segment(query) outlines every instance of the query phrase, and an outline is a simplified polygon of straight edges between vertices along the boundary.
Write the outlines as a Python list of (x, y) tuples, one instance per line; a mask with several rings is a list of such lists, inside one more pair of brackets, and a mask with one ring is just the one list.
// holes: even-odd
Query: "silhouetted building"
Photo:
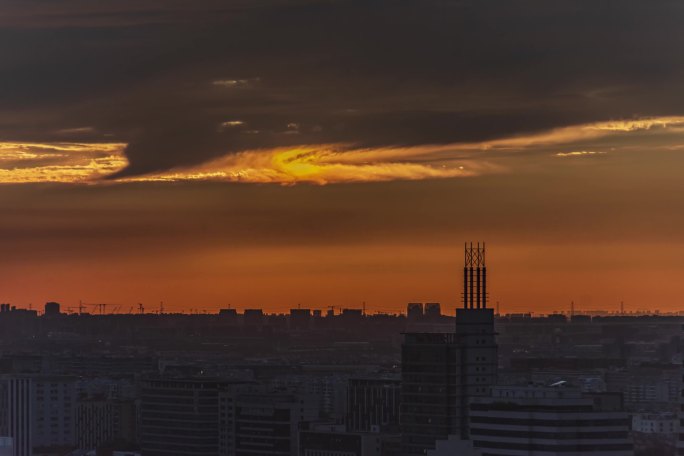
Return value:
[(243, 317), (245, 325), (250, 326), (261, 326), (263, 322), (264, 316), (262, 309), (245, 309)]
[(310, 397), (284, 393), (272, 393), (238, 394), (235, 400), (234, 424), (235, 456), (261, 456), (265, 455), (280, 456), (296, 456), (298, 452), (298, 432), (305, 424), (318, 418), (318, 411), (314, 400)]
[(290, 309), (290, 318), (289, 322), (290, 329), (297, 330), (305, 330), (309, 328), (310, 324), (311, 317), (311, 313), (310, 309)]
[(347, 393), (347, 415), (346, 420), (347, 430), (351, 432), (368, 432), (388, 429), (398, 429), (401, 395), (401, 382), (399, 378), (378, 378), (355, 378), (349, 379)]
[(426, 303), (424, 313), (425, 317), (427, 317), (431, 319), (435, 319), (440, 317), (441, 315), (441, 308), (440, 303)]
[(465, 251), (463, 309), (457, 309), (455, 333), (405, 333), (402, 349), (401, 429), (403, 453), (421, 455), (430, 449), (434, 449), (436, 440), (447, 440), (450, 434), (465, 439), (468, 435), (468, 403), (472, 397), (489, 395), (492, 387), (496, 382), (497, 360), (497, 348), (495, 340), (493, 309), (486, 308), (486, 273), (484, 245), (475, 247), (471, 245)]
[(102, 398), (87, 398), (78, 401), (76, 412), (76, 440), (79, 448), (85, 450), (91, 450), (96, 449), (107, 443), (111, 443), (115, 440), (114, 411), (114, 406), (112, 402)]
[(37, 448), (45, 449), (59, 447), (73, 448), (76, 442), (74, 417), (76, 401), (75, 379), (71, 377), (35, 375), (8, 375), (0, 377), (0, 414), (4, 415), (0, 423), (0, 435), (13, 438), (14, 456), (31, 456)]
[(224, 386), (221, 381), (205, 379), (151, 379), (143, 381), (141, 393), (141, 421), (140, 442), (142, 453), (146, 456), (215, 456), (219, 454), (219, 392)]
[(422, 303), (407, 303), (407, 318), (410, 320), (417, 320), (423, 317), (424, 314), (423, 305)]
[(475, 447), (487, 455), (497, 456), (512, 455), (529, 456), (542, 454), (550, 456), (573, 455), (595, 455), (630, 456), (634, 454), (630, 434), (630, 417), (622, 408), (622, 400), (620, 394), (582, 394), (579, 389), (565, 387), (560, 384), (554, 387), (527, 386), (521, 387), (494, 387), (491, 397), (473, 398), (470, 407), (470, 436)]
[(226, 318), (235, 319), (237, 318), (237, 310), (232, 308), (224, 308), (219, 310), (219, 316)]
[(60, 314), (60, 304), (56, 302), (49, 302), (45, 304), (44, 309), (44, 316), (48, 317), (61, 315)]

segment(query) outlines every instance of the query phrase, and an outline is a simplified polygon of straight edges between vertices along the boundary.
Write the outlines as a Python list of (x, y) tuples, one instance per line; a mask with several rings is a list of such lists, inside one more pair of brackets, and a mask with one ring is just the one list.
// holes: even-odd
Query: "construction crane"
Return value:
[(106, 311), (107, 307), (113, 306), (115, 304), (99, 303), (90, 303), (85, 305), (93, 306), (101, 315), (104, 315)]

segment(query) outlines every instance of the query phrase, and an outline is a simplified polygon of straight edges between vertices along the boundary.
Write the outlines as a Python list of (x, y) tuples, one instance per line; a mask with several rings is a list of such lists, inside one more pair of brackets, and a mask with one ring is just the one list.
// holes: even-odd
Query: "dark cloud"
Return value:
[[(675, 1), (644, 2), (450, 1), (445, 0), (301, 1), (164, 1), (154, 0), (93, 2), (72, 0), (61, 2), (26, 0), (4, 2), (0, 7), (0, 138), (7, 140), (65, 140), (64, 131), (72, 129), (73, 139), (128, 142), (129, 175), (198, 163), (229, 152), (290, 144), (345, 143), (361, 146), (408, 145), (480, 140), (583, 122), (644, 115), (684, 115), (684, 62), (683, 3)], [(233, 119), (244, 122), (239, 128), (221, 129), (220, 124)], [(233, 85), (213, 81), (243, 81)]]

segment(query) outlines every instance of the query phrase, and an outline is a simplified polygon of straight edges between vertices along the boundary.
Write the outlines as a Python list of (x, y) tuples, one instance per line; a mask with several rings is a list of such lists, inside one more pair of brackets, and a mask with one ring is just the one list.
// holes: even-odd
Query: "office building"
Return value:
[(346, 424), (348, 432), (368, 432), (389, 429), (398, 429), (401, 398), (401, 380), (396, 376), (353, 378), (348, 380), (347, 397), (347, 407)]
[(470, 406), (470, 436), (475, 447), (481, 450), (484, 456), (529, 456), (542, 454), (548, 456), (608, 455), (613, 456), (630, 456), (634, 454), (630, 433), (630, 416), (623, 410), (621, 394), (611, 393), (583, 393), (577, 388), (567, 387), (561, 382), (554, 386), (493, 387), (492, 396), (472, 398)]
[(105, 444), (110, 443), (115, 439), (116, 431), (114, 424), (114, 405), (112, 402), (102, 398), (85, 398), (78, 401), (76, 411), (76, 437), (78, 448), (85, 450), (91, 450), (96, 449)]
[(143, 382), (141, 394), (141, 415), (140, 442), (142, 453), (146, 456), (215, 456), (219, 454), (219, 393), (225, 386), (221, 381), (208, 379), (148, 379)]
[(447, 440), (451, 434), (465, 440), (468, 436), (468, 402), (473, 397), (490, 395), (492, 386), (496, 383), (497, 359), (497, 348), (495, 340), (493, 310), (487, 307), (485, 247), (471, 244), (465, 248), (465, 262), (463, 278), (463, 309), (457, 309), (455, 332), (446, 333), (405, 333), (402, 348), (401, 424), (403, 454), (423, 455), (427, 450), (434, 449), (436, 440)]
[(298, 456), (298, 436), (299, 430), (318, 418), (318, 411), (315, 399), (307, 396), (276, 392), (256, 392), (254, 393), (237, 393), (234, 403), (234, 440), (235, 456), (262, 456), (267, 454), (274, 456)]
[(0, 436), (11, 438), (15, 456), (31, 456), (35, 449), (74, 448), (76, 443), (75, 432), (76, 381), (73, 377), (31, 375), (7, 375), (0, 377), (0, 415)]

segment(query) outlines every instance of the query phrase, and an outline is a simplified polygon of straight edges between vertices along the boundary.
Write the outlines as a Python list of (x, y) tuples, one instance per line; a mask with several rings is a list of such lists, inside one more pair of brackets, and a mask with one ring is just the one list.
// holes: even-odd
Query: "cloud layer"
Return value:
[[(126, 144), (126, 165), (115, 177), (132, 177), (196, 167), (227, 155), (254, 151), (341, 144), (353, 150), (419, 148), (427, 145), (478, 144), (554, 131), (557, 137), (568, 126), (593, 124), (608, 128), (644, 128), (636, 123), (608, 123), (612, 119), (667, 118), (684, 115), (684, 37), (681, 31), (684, 5), (676, 1), (595, 4), (572, 1), (532, 1), (518, 6), (502, 0), (491, 2), (427, 0), (421, 2), (316, 0), (200, 0), (195, 2), (148, 0), (63, 1), (11, 0), (0, 4), (0, 141), (47, 143), (61, 142)], [(419, 174), (439, 173), (439, 168), (420, 168)]]
[[(0, 143), (0, 183), (20, 183), (53, 182), (94, 184), (99, 183), (207, 181), (254, 183), (273, 183), (287, 185), (302, 183), (324, 184), (470, 177), (496, 173), (512, 172), (531, 163), (540, 163), (542, 155), (564, 158), (593, 157), (633, 150), (635, 146), (653, 150), (677, 150), (684, 140), (684, 116), (602, 122), (563, 127), (528, 135), (521, 135), (481, 142), (395, 147), (357, 148), (343, 144), (294, 146), (285, 148), (261, 149), (225, 153), (220, 157), (195, 165), (177, 166), (172, 169), (130, 176), (122, 172), (129, 164), (125, 151), (127, 145), (114, 143)], [(226, 121), (221, 128), (241, 128), (242, 121)], [(291, 131), (298, 131), (298, 124), (290, 124)]]

